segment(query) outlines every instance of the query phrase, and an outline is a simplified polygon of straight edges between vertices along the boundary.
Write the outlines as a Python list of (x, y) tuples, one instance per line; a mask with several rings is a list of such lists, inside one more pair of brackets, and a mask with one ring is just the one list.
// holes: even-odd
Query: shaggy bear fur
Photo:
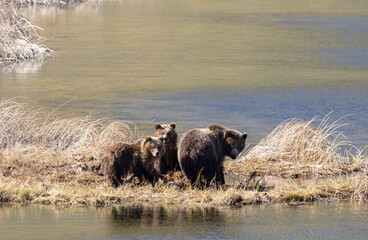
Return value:
[(245, 141), (247, 137), (247, 133), (241, 133), (235, 130), (226, 128), (218, 124), (212, 124), (204, 129), (193, 129), (185, 134), (179, 144), (178, 153), (179, 163), (181, 168), (193, 185), (199, 180), (198, 184), (202, 183), (199, 176), (200, 174), (204, 179), (204, 183), (208, 186), (213, 179), (215, 179), (216, 183), (222, 185), (225, 183), (223, 171), (223, 164), (225, 156), (228, 156), (235, 160), (240, 152), (241, 153), (245, 147)]
[(158, 138), (149, 136), (144, 139), (139, 140), (133, 143), (118, 143), (111, 147), (101, 161), (101, 166), (102, 172), (105, 176), (105, 181), (112, 184), (115, 187), (119, 186), (122, 182), (122, 177), (126, 178), (129, 172), (134, 175), (131, 177), (138, 177), (139, 181), (147, 180), (153, 184), (156, 179), (164, 177), (155, 170), (155, 162), (160, 160), (160, 159), (165, 153), (165, 145)]
[(156, 166), (156, 170), (161, 174), (165, 174), (171, 171), (180, 170), (180, 167), (178, 161), (177, 150), (178, 152), (177, 143), (177, 134), (175, 130), (176, 125), (175, 123), (172, 123), (168, 124), (161, 124), (163, 125), (157, 124), (155, 125), (156, 131), (154, 135), (156, 137), (160, 139), (165, 144), (166, 152)]

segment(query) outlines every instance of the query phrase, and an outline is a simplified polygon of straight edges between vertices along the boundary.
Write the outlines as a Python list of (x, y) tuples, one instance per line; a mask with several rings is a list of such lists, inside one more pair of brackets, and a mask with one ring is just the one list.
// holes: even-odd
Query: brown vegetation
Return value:
[(251, 169), (263, 174), (284, 177), (300, 178), (333, 176), (350, 174), (354, 172), (358, 172), (365, 171), (367, 164), (367, 154), (365, 154), (365, 148), (359, 149), (346, 139), (339, 130), (344, 124), (339, 124), (340, 119), (331, 123), (328, 115), (323, 120), (318, 123), (315, 118), (307, 122), (297, 119), (288, 120), (281, 124), (247, 153), (238, 163), (234, 162), (229, 164), (231, 168), (236, 169), (239, 164), (246, 169)]
[(191, 187), (183, 173), (179, 172), (168, 174), (165, 181), (158, 182), (154, 187), (150, 184), (136, 185), (132, 183), (124, 184), (117, 188), (110, 187), (98, 173), (98, 164), (106, 148), (117, 142), (130, 142), (136, 139), (138, 134), (127, 124), (119, 122), (106, 122), (102, 120), (95, 120), (90, 116), (75, 118), (67, 118), (35, 108), (26, 103), (22, 103), (11, 100), (2, 100), (0, 104), (0, 202), (29, 202), (47, 204), (78, 205), (93, 205), (102, 206), (114, 204), (137, 203), (153, 203), (199, 205), (237, 205), (280, 202), (297, 202), (323, 200), (368, 200), (367, 156), (362, 150), (342, 151), (341, 144), (347, 144), (335, 136), (342, 136), (338, 131), (339, 123), (328, 124), (328, 119), (324, 119), (317, 127), (312, 126), (317, 121), (305, 122), (298, 120), (291, 120), (284, 123), (237, 161), (225, 161), (225, 176), (228, 185), (221, 189), (209, 188), (202, 190)]
[(42, 61), (46, 57), (50, 56), (51, 50), (43, 45), (39, 43), (42, 38), (38, 35), (37, 30), (40, 30), (40, 28), (31, 24), (27, 19), (22, 16), (16, 11), (13, 9), (0, 9), (0, 46), (1, 44), (0, 53), (0, 64), (6, 65), (10, 63), (19, 63), (28, 60), (33, 60)]
[(55, 6), (63, 7), (71, 5), (75, 5), (84, 2), (88, 1), (86, 0), (5, 0), (6, 3), (15, 5), (19, 7), (33, 6), (36, 5)]
[(128, 122), (108, 122), (101, 119), (94, 119), (89, 115), (83, 117), (67, 118), (59, 116), (53, 112), (49, 113), (42, 110), (32, 107), (26, 102), (19, 102), (12, 100), (4, 100), (0, 102), (0, 147), (5, 155), (17, 155), (32, 158), (36, 156), (49, 157), (53, 158), (53, 155), (60, 155), (67, 159), (86, 156), (92, 156), (101, 157), (104, 153), (105, 149), (120, 141), (132, 141), (135, 137), (136, 132), (132, 132)]

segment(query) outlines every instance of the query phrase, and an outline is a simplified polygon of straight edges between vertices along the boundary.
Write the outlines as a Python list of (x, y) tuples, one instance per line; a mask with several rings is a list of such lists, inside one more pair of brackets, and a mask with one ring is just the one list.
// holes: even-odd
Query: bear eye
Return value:
[(234, 139), (229, 137), (228, 139), (227, 137), (227, 142), (229, 145), (233, 145), (234, 143)]

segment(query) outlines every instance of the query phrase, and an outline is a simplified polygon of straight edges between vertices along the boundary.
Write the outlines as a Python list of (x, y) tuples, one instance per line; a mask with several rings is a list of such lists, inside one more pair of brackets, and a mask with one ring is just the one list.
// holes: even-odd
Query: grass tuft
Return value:
[(46, 57), (51, 56), (51, 50), (43, 45), (38, 43), (42, 38), (38, 35), (37, 30), (43, 30), (38, 27), (33, 25), (25, 18), (13, 9), (0, 9), (0, 46), (1, 44), (0, 53), (0, 64), (7, 65), (11, 63), (18, 63), (29, 60), (33, 60), (42, 61)]
[(52, 6), (65, 7), (67, 6), (79, 4), (83, 2), (85, 2), (88, 0), (5, 0), (6, 3), (15, 5), (19, 7), (23, 7), (40, 5), (45, 6)]
[(237, 162), (229, 163), (229, 169), (236, 172), (239, 165), (243, 165), (241, 169), (246, 169), (250, 171), (256, 171), (263, 174), (269, 174), (278, 176), (295, 178), (315, 176), (314, 177), (332, 176), (351, 173), (364, 170), (367, 165), (367, 155), (364, 153), (365, 149), (359, 149), (347, 140), (339, 129), (347, 124), (340, 124), (341, 119), (331, 122), (329, 114), (325, 118), (318, 122), (315, 117), (309, 121), (305, 121), (298, 119), (293, 119), (285, 121), (278, 126), (267, 136), (263, 139)]
[(41, 156), (60, 155), (64, 157), (72, 158), (87, 156), (101, 157), (105, 150), (116, 142), (130, 142), (136, 138), (135, 133), (129, 128), (128, 123), (120, 122), (107, 122), (100, 119), (95, 120), (89, 115), (83, 117), (67, 118), (58, 115), (53, 112), (48, 113), (40, 109), (32, 107), (26, 102), (17, 102), (13, 100), (1, 100), (0, 105), (0, 149), (4, 149), (2, 154), (7, 154), (11, 156), (37, 156), (39, 159)]
[(245, 160), (257, 158), (260, 159), (264, 158), (270, 161), (282, 161), (319, 164), (324, 163), (350, 163), (351, 159), (351, 155), (349, 151), (342, 152), (341, 147), (345, 146), (354, 147), (351, 143), (345, 140), (340, 140), (341, 138), (345, 139), (342, 133), (339, 129), (346, 124), (339, 124), (339, 119), (333, 123), (329, 123), (329, 114), (318, 124), (318, 128), (313, 126), (316, 121), (316, 117), (307, 122), (299, 119), (293, 119), (285, 121), (278, 126), (265, 138), (259, 143), (246, 155)]

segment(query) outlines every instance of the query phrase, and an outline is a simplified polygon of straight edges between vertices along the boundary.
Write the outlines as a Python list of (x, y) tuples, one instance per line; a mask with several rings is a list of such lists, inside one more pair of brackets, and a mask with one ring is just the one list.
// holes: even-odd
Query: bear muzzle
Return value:
[(154, 157), (158, 157), (160, 155), (160, 151), (157, 149), (153, 149), (152, 148), (151, 153)]
[(165, 136), (166, 137), (162, 137), (158, 139), (160, 140), (164, 143), (167, 143), (169, 140), (169, 138)]
[(230, 158), (235, 160), (236, 159), (238, 155), (238, 151), (234, 149), (230, 152), (230, 155), (229, 153)]

